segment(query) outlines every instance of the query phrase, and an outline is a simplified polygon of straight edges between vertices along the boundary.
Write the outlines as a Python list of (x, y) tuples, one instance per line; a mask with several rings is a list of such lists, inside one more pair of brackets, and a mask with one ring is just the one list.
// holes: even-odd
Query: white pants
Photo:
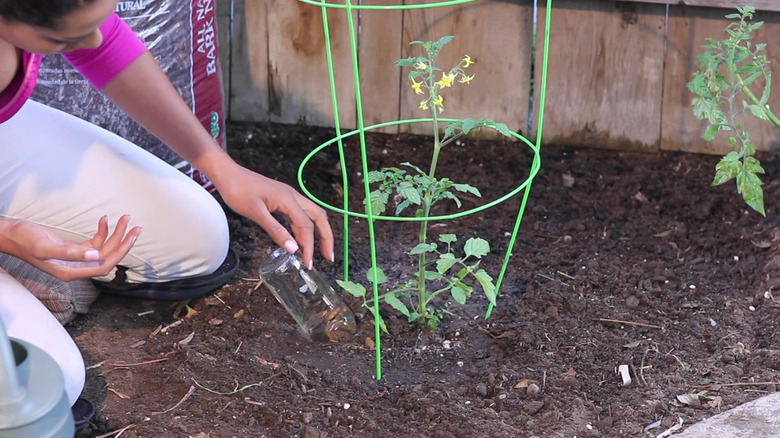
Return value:
[[(188, 177), (148, 152), (113, 134), (79, 119), (29, 100), (18, 114), (0, 126), (0, 218), (21, 218), (47, 228), (70, 240), (83, 241), (95, 234), (100, 216), (108, 215), (110, 232), (121, 215), (131, 214), (130, 226), (141, 226), (143, 230), (132, 250), (120, 264), (127, 267), (127, 280), (138, 282), (159, 282), (211, 273), (222, 263), (227, 253), (229, 238), (227, 222), (222, 208), (211, 195)], [(78, 348), (66, 331), (34, 296), (0, 268), (0, 316), (9, 336), (24, 340), (44, 350), (59, 363), (65, 375), (67, 393), (74, 402), (83, 389), (85, 378), (84, 363)], [(110, 280), (113, 275), (99, 279)]]

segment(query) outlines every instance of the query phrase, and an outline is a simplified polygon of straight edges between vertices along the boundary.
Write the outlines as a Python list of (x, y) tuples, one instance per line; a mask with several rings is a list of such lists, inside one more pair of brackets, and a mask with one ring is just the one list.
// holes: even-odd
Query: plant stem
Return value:
[[(780, 120), (770, 109), (768, 105), (764, 106), (765, 113), (770, 121), (777, 127), (780, 128)], [(760, 102), (759, 100), (747, 86), (743, 86), (742, 91), (754, 104), (758, 105)], [(742, 78), (738, 75), (738, 80), (742, 86)]]
[[(420, 314), (424, 317), (427, 313), (427, 303), (429, 299), (427, 292), (425, 277), (425, 268), (426, 262), (425, 253), (421, 253), (418, 257), (418, 301)], [(433, 104), (431, 109), (432, 113), (434, 138), (434, 150), (428, 176), (433, 182), (434, 178), (441, 146), (438, 127), (438, 120), (436, 106)], [(436, 189), (435, 184), (426, 191), (423, 200), (423, 218), (429, 218), (432, 201), (432, 196)], [(427, 239), (428, 220), (421, 221), (418, 242), (422, 244), (426, 243)]]

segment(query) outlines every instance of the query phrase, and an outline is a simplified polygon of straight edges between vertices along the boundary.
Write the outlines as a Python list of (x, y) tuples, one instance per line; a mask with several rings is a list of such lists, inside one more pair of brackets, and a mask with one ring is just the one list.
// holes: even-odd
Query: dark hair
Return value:
[(61, 25), (61, 19), (70, 13), (85, 5), (92, 4), (95, 0), (0, 0), (0, 16), (8, 21), (25, 23), (34, 26), (53, 29), (58, 29)]

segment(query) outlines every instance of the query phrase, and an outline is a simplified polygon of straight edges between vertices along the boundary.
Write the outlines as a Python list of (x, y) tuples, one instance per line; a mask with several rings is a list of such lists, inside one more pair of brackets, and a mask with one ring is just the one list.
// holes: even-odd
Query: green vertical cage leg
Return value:
[[(546, 91), (548, 64), (549, 42), (552, 4), (552, 0), (547, 0), (547, 5), (545, 13), (545, 28), (543, 46), (542, 73), (541, 82), (539, 90), (539, 104), (537, 129), (535, 141), (535, 146), (538, 151), (541, 147), (545, 105), (546, 97)], [(518, 212), (515, 223), (500, 272), (496, 282), (496, 294), (500, 290), (515, 244), (524, 213), (525, 208), (532, 184), (532, 179), (525, 190), (523, 196)], [(494, 307), (494, 303), (490, 303), (484, 319), (489, 318)]]

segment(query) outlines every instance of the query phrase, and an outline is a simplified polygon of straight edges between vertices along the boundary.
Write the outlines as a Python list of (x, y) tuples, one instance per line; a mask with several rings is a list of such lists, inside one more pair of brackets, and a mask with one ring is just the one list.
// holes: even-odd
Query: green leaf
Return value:
[(420, 243), (413, 248), (407, 253), (410, 255), (417, 255), (435, 251), (438, 246), (434, 243)]
[(474, 274), (477, 279), (482, 287), (483, 291), (491, 304), (495, 305), (496, 301), (496, 291), (495, 286), (493, 283), (493, 279), (485, 270), (481, 269)]
[(421, 204), (422, 200), (419, 193), (414, 185), (411, 182), (405, 181), (399, 184), (397, 188), (397, 192), (405, 199), (409, 200), (413, 204), (417, 205)]
[(463, 120), (462, 126), (462, 130), (464, 134), (468, 134), (471, 130), (478, 126), (474, 119), (468, 118)]
[(445, 36), (441, 38), (440, 38), (437, 45), (442, 46), (448, 43), (453, 40), (454, 36)]
[(770, 95), (772, 83), (772, 76), (771, 71), (767, 71), (764, 76), (765, 76), (765, 81), (764, 90), (761, 98), (759, 104), (763, 106), (767, 105)]
[(745, 102), (743, 102), (743, 105), (747, 106), (750, 110), (753, 115), (758, 118), (762, 120), (769, 120), (769, 118), (763, 106), (757, 105), (749, 105)]
[(402, 302), (392, 293), (388, 293), (388, 294), (384, 296), (384, 301), (389, 305), (406, 316), (410, 318), (410, 313), (406, 305)]
[(508, 137), (512, 137), (514, 136), (514, 132), (508, 128), (506, 124), (502, 123), (495, 123), (494, 128), (499, 132), (504, 135)]
[[(747, 171), (739, 174), (737, 179), (738, 183), (738, 190), (742, 193), (744, 201), (752, 208), (764, 216), (766, 215), (765, 213), (763, 199), (763, 190), (761, 187), (762, 183), (758, 176), (753, 173)], [(744, 175), (741, 179), (740, 177)]]
[(400, 215), (403, 211), (405, 209), (411, 205), (411, 202), (408, 200), (404, 200), (404, 201), (398, 204), (395, 213), (396, 216), (400, 216)]
[(454, 234), (443, 234), (439, 235), (439, 241), (448, 244), (454, 243), (457, 239), (457, 236)]
[(687, 88), (692, 92), (697, 95), (704, 97), (713, 97), (707, 84), (707, 80), (700, 72), (695, 73), (693, 81), (686, 84)]
[(746, 157), (744, 164), (744, 168), (749, 172), (757, 174), (764, 174), (765, 172), (758, 159), (754, 157)]
[(386, 209), (386, 205), (389, 199), (389, 195), (387, 192), (376, 190), (370, 193), (371, 204), (371, 208), (372, 214), (376, 215), (380, 215), (384, 213)]
[(442, 254), (440, 258), (436, 262), (436, 268), (438, 273), (443, 274), (447, 272), (450, 268), (458, 262), (454, 255), (450, 253), (445, 253), (447, 254)]
[(445, 277), (437, 272), (431, 271), (424, 271), (424, 276), (425, 280), (429, 280), (433, 281), (446, 279), (445, 278)]
[(465, 192), (470, 193), (478, 197), (482, 197), (480, 191), (476, 188), (470, 185), (466, 184), (454, 184), (454, 188), (457, 190), (461, 192)]
[(390, 334), (389, 333), (388, 329), (384, 320), (380, 314), (375, 314), (372, 312), (372, 315), (376, 316), (375, 317), (375, 321), (379, 326), (382, 332), (386, 334)]
[(453, 135), (458, 128), (459, 124), (459, 123), (455, 122), (451, 122), (453, 123), (450, 123), (445, 126), (444, 133), (445, 137), (449, 137)]
[[(741, 166), (739, 160), (739, 154), (734, 151), (732, 151), (720, 160), (716, 167), (716, 174), (712, 184), (713, 186), (722, 184), (736, 177), (740, 170)], [(736, 160), (733, 158), (736, 156)]]
[(395, 65), (401, 67), (406, 67), (413, 66), (416, 59), (416, 57), (411, 57), (409, 58), (401, 59), (395, 62)]
[(462, 204), (459, 198), (450, 192), (441, 192), (437, 198), (438, 199), (449, 199), (453, 200), (456, 204), (457, 207), (460, 208)]
[(714, 140), (716, 136), (719, 131), (719, 126), (713, 125), (709, 125), (702, 136), (702, 138), (706, 141), (710, 141)]
[(463, 289), (457, 284), (452, 286), (450, 290), (451, 295), (455, 301), (462, 305), (465, 305), (467, 298), (467, 291)]
[(480, 258), (489, 253), (490, 249), (489, 243), (485, 240), (480, 238), (469, 238), (463, 247), (467, 257), (474, 256), (472, 257)]
[[(377, 284), (382, 284), (387, 282), (387, 278), (385, 273), (384, 272), (380, 267), (376, 267), (377, 271)], [(372, 283), (373, 283), (373, 267), (367, 270), (366, 275), (367, 279)]]
[(365, 297), (366, 293), (366, 289), (363, 285), (356, 283), (350, 281), (336, 280), (336, 283), (343, 289), (352, 295), (359, 298)]

